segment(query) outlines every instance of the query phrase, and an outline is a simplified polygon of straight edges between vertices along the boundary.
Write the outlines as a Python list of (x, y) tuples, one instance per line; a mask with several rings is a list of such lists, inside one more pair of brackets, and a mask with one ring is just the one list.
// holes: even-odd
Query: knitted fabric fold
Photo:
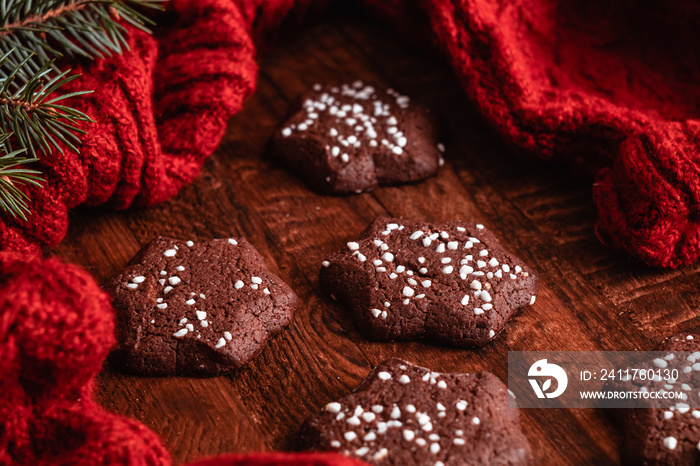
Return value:
[(92, 400), (93, 378), (100, 370), (108, 352), (114, 342), (114, 315), (107, 294), (103, 292), (87, 272), (76, 266), (66, 264), (54, 259), (44, 260), (24, 254), (0, 252), (0, 394), (0, 465), (84, 465), (107, 464), (144, 465), (170, 465), (170, 456), (158, 436), (138, 422), (108, 412)]
[(658, 3), (640, 8), (633, 1), (489, 0), (413, 0), (408, 2), (366, 2), (379, 5), (380, 14), (388, 19), (395, 10), (411, 20), (399, 26), (409, 31), (427, 30), (430, 38), (445, 54), (468, 96), (505, 140), (532, 157), (556, 161), (594, 178), (593, 196), (599, 215), (597, 231), (601, 240), (655, 266), (674, 267), (692, 264), (700, 255), (700, 229), (698, 211), (700, 188), (700, 111), (697, 104), (700, 98), (700, 53), (695, 46), (699, 38), (700, 4), (687, 0)]

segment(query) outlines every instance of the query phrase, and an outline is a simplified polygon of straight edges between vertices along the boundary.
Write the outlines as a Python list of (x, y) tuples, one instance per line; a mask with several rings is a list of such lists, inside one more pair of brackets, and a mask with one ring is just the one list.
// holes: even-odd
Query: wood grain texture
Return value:
[[(101, 281), (120, 270), (143, 245), (159, 234), (190, 240), (243, 235), (261, 252), (270, 270), (289, 284), (300, 297), (300, 307), (291, 327), (273, 340), (256, 360), (232, 376), (209, 379), (174, 378), (168, 379), (126, 376), (107, 368), (98, 378), (98, 400), (109, 409), (141, 420), (165, 439), (178, 463), (217, 453), (291, 449), (301, 422), (327, 402), (347, 395), (378, 362), (395, 355), (442, 372), (489, 370), (506, 381), (508, 350), (649, 350), (676, 331), (700, 330), (698, 267), (677, 271), (654, 270), (600, 244), (594, 233), (595, 211), (591, 198), (591, 180), (578, 178), (566, 169), (519, 157), (487, 127), (463, 95), (448, 66), (433, 53), (400, 42), (382, 26), (346, 13), (329, 18), (270, 52), (262, 61), (258, 89), (241, 113), (232, 118), (223, 142), (195, 182), (170, 201), (152, 208), (115, 212), (105, 209), (81, 209), (73, 214), (69, 236), (60, 246), (46, 252), (87, 268)], [(542, 285), (536, 304), (517, 317), (494, 342), (479, 350), (458, 350), (425, 343), (371, 343), (361, 337), (346, 312), (320, 291), (317, 272), (323, 259), (357, 235), (378, 214), (428, 221), (471, 219), (485, 223), (505, 245), (540, 273)], [(412, 185), (379, 189), (372, 193), (346, 197), (321, 196), (309, 191), (296, 177), (266, 157), (268, 139), (286, 115), (293, 98), (316, 82), (348, 82), (356, 79), (384, 81), (427, 105), (444, 120), (447, 163), (434, 178)], [(592, 410), (531, 410), (522, 411), (522, 424), (540, 464), (619, 464), (620, 434), (604, 412)]]

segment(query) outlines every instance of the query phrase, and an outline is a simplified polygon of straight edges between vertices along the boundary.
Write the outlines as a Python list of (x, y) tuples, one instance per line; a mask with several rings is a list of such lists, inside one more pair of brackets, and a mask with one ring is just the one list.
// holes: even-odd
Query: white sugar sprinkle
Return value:
[(174, 337), (181, 337), (185, 336), (188, 332), (189, 331), (185, 328), (182, 328), (173, 334)]
[(168, 283), (173, 286), (178, 285), (181, 281), (181, 279), (177, 276), (173, 276), (168, 278)]
[(674, 450), (677, 446), (678, 442), (676, 438), (672, 436), (668, 436), (670, 437), (665, 437), (663, 440), (663, 446), (670, 450)]
[(174, 249), (169, 249), (165, 251), (164, 251), (163, 255), (167, 257), (171, 257), (175, 256), (177, 251)]

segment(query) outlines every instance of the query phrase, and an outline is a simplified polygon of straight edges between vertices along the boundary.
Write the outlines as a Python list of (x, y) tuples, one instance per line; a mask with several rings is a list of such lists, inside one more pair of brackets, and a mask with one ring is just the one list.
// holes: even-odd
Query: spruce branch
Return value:
[(39, 150), (44, 153), (50, 153), (53, 149), (63, 152), (60, 142), (77, 153), (80, 140), (77, 134), (86, 132), (77, 126), (80, 122), (90, 122), (90, 118), (82, 112), (62, 104), (64, 100), (86, 94), (92, 91), (78, 91), (55, 96), (56, 91), (66, 84), (78, 78), (80, 75), (71, 75), (68, 69), (52, 77), (52, 62), (47, 62), (36, 72), (31, 75), (27, 74), (19, 81), (17, 77), (28, 57), (15, 68), (7, 65), (8, 60), (15, 52), (11, 51), (0, 58), (0, 70), (6, 71), (7, 77), (0, 80), (0, 131), (13, 134), (14, 138), (4, 138), (2, 143), (6, 152), (12, 152), (14, 143), (27, 150), (32, 157), (37, 157)]
[(88, 58), (102, 58), (115, 54), (119, 54), (128, 49), (126, 38), (127, 30), (120, 20), (146, 32), (151, 32), (149, 28), (154, 23), (140, 10), (147, 9), (160, 9), (163, 0), (0, 0), (0, 52), (6, 53), (12, 49), (24, 51), (26, 55), (35, 53), (37, 58), (29, 63), (36, 72), (40, 66), (53, 58), (63, 56), (80, 56)]
[(79, 123), (92, 121), (87, 115), (72, 107), (64, 101), (92, 92), (88, 90), (65, 93), (60, 89), (80, 76), (70, 74), (71, 70), (61, 70), (55, 60), (64, 57), (104, 58), (128, 50), (126, 23), (147, 33), (153, 22), (142, 12), (147, 9), (160, 9), (165, 0), (0, 0), (0, 155), (0, 180), (0, 210), (25, 219), (29, 212), (27, 195), (18, 187), (25, 185), (41, 186), (43, 180), (39, 171), (27, 168), (27, 164), (37, 161), (40, 154), (47, 155), (55, 150), (62, 152), (62, 145), (79, 153), (80, 135), (85, 133)]

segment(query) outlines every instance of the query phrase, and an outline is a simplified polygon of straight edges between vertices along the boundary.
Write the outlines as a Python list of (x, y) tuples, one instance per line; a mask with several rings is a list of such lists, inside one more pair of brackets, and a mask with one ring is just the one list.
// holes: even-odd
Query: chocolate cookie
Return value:
[(516, 311), (535, 302), (539, 279), (522, 261), (502, 248), (495, 237), (481, 225), (468, 222), (454, 222), (432, 224), (389, 218), (378, 218), (361, 234), (359, 239), (348, 243), (345, 251), (330, 256), (323, 264), (320, 274), (321, 286), (334, 297), (349, 307), (361, 332), (372, 340), (405, 340), (426, 337), (454, 345), (472, 347), (486, 344), (497, 335)]
[(378, 465), (423, 465), (430, 466), (507, 464), (518, 465), (530, 463), (532, 455), (528, 441), (520, 430), (518, 409), (508, 406), (508, 392), (504, 384), (491, 373), (461, 374), (436, 373), (422, 367), (412, 365), (399, 359), (390, 359), (377, 366), (351, 395), (336, 402), (328, 403), (323, 411), (307, 419), (302, 428), (301, 445), (304, 449), (339, 452)]
[[(677, 402), (669, 408), (648, 408), (615, 410), (614, 412), (621, 424), (626, 438), (623, 444), (623, 455), (627, 464), (660, 465), (683, 465), (700, 464), (700, 412), (697, 401), (689, 403), (687, 398)], [(673, 336), (664, 343), (658, 351), (685, 352), (691, 353), (677, 361), (680, 365), (678, 380), (657, 382), (669, 391), (680, 391), (697, 400), (700, 384), (700, 335), (682, 334)]]
[(205, 242), (182, 241), (159, 237), (148, 244), (133, 258), (123, 272), (112, 278), (107, 285), (117, 313), (117, 348), (111, 356), (112, 362), (127, 371), (147, 375), (184, 375), (211, 376), (233, 371), (245, 364), (261, 352), (270, 337), (280, 332), (290, 323), (297, 304), (297, 298), (293, 291), (280, 279), (268, 271), (259, 252), (243, 238), (217, 239)]
[(389, 185), (417, 181), (433, 175), (444, 162), (441, 153), (445, 147), (436, 141), (436, 134), (427, 111), (396, 91), (358, 82), (338, 87), (316, 85), (299, 99), (298, 109), (273, 137), (273, 154), (295, 171), (311, 188), (324, 193), (343, 194), (370, 191), (381, 185)]

